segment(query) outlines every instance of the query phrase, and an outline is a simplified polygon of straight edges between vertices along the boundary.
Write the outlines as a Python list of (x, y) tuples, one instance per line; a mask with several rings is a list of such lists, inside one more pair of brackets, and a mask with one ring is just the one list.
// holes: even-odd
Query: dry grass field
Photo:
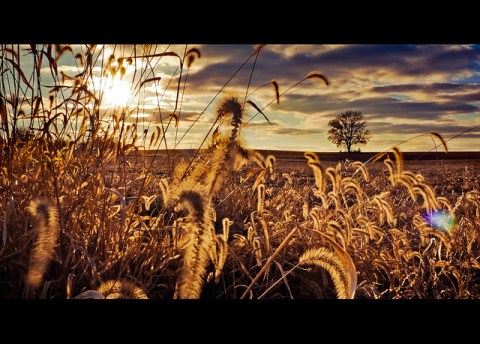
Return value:
[[(165, 152), (127, 155), (100, 165), (85, 152), (69, 152), (65, 146), (55, 153), (70, 157), (71, 161), (60, 159), (49, 162), (48, 155), (31, 161), (42, 146), (37, 140), (16, 148), (26, 156), (13, 167), (13, 197), (6, 198), (7, 189), (2, 190), (3, 227), (1, 296), (7, 298), (30, 297), (53, 298), (198, 298), (478, 298), (479, 168), (479, 159), (395, 160), (394, 153), (382, 161), (363, 163), (351, 160), (341, 161), (334, 155), (323, 163), (314, 153), (283, 152), (266, 156), (251, 150), (246, 150), (245, 166), (226, 169), (216, 159), (217, 150), (201, 152), (192, 172), (183, 182), (180, 178), (194, 151), (178, 151), (170, 166)], [(61, 173), (52, 173), (50, 163)]]
[[(109, 113), (108, 121), (102, 123), (98, 107), (102, 98), (88, 90), (89, 71), (94, 65), (90, 46), (83, 57), (85, 72), (71, 81), (58, 75), (52, 94), (60, 99), (55, 107), (44, 105), (34, 86), (36, 68), (28, 79), (15, 63), (2, 64), (3, 71), (17, 83), (30, 84), (31, 93), (7, 94), (5, 85), (1, 88), (0, 173), (0, 298), (84, 299), (100, 298), (170, 299), (174, 298), (249, 299), (280, 298), (370, 298), (374, 299), (423, 298), (480, 298), (480, 165), (477, 153), (442, 153), (449, 148), (440, 134), (430, 133), (439, 145), (439, 152), (417, 157), (395, 146), (383, 153), (345, 156), (307, 152), (259, 152), (243, 144), (240, 131), (245, 120), (242, 100), (229, 94), (216, 101), (216, 119), (226, 130), (208, 135), (205, 146), (197, 151), (158, 150), (167, 129), (153, 126), (140, 137), (134, 124), (121, 120), (122, 113)], [(55, 75), (52, 46), (30, 49), (36, 60), (44, 55)], [(28, 131), (19, 130), (19, 122), (26, 119), (37, 122), (37, 127)], [(3, 45), (1, 52), (15, 62), (15, 54)], [(146, 146), (147, 134), (151, 149), (145, 154), (136, 146)], [(64, 46), (57, 54), (70, 53)], [(152, 55), (143, 59), (158, 59), (162, 56)]]

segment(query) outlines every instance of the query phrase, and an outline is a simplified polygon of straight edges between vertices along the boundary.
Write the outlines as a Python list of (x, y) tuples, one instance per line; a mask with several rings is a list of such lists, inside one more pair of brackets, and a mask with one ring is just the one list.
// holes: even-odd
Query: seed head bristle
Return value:
[(269, 120), (268, 118), (263, 112), (253, 101), (249, 100), (248, 99), (247, 103), (253, 106), (258, 112), (262, 114), (269, 124), (272, 125), (272, 124)]
[(440, 134), (436, 132), (432, 132), (429, 134), (439, 139), (446, 153), (448, 153), (448, 149), (447, 144), (446, 142)]
[(205, 281), (206, 273), (206, 269), (209, 262), (209, 252), (213, 244), (214, 233), (211, 219), (209, 218), (205, 198), (200, 192), (189, 190), (181, 193), (179, 197), (178, 209), (183, 209), (187, 211), (189, 220), (186, 225), (188, 240), (184, 255), (184, 261), (177, 284), (176, 295), (179, 298), (199, 298)]
[(39, 287), (40, 287), (49, 264), (54, 252), (59, 233), (59, 222), (57, 209), (45, 200), (37, 201), (31, 201), (28, 210), (33, 217), (33, 229), (35, 232), (35, 241), (31, 256), (29, 270), (26, 281), (27, 287), (33, 291)]
[(258, 54), (266, 44), (259, 44), (255, 46), (254, 51), (255, 54)]
[(312, 152), (305, 152), (304, 154), (305, 158), (309, 161), (306, 163), (320, 163), (320, 160), (317, 154), (318, 153)]
[(201, 53), (199, 49), (195, 47), (190, 49), (189, 49), (186, 54), (187, 58), (187, 67), (190, 68), (196, 58), (201, 58)]
[(398, 147), (394, 147), (392, 148), (397, 168), (396, 178), (400, 178), (399, 177), (403, 171), (404, 165), (403, 154)]
[(175, 122), (175, 127), (178, 127), (179, 121), (179, 119), (178, 114), (174, 113), (172, 113), (169, 115), (171, 119), (172, 118), (173, 118)]
[(299, 264), (305, 266), (316, 266), (325, 269), (330, 275), (334, 284), (338, 299), (345, 299), (349, 298), (350, 283), (351, 283), (348, 273), (341, 260), (336, 255), (336, 254), (323, 247), (315, 249), (310, 249), (303, 253), (299, 260)]
[(238, 97), (234, 96), (228, 96), (223, 98), (217, 107), (217, 114), (218, 118), (220, 118), (224, 116), (229, 114), (233, 116), (234, 118), (241, 119), (242, 115), (242, 107)]
[(324, 82), (328, 87), (330, 84), (330, 83), (326, 76), (323, 75), (319, 73), (315, 72), (311, 72), (307, 75), (307, 79), (318, 78), (324, 81)]
[(106, 299), (148, 299), (148, 298), (144, 291), (133, 283), (134, 282), (123, 280), (109, 280), (102, 283), (97, 291)]
[(274, 80), (271, 81), (271, 82), (273, 86), (275, 92), (277, 104), (278, 105), (280, 100), (280, 96), (278, 83)]
[(83, 67), (84, 65), (84, 59), (82, 54), (79, 53), (75, 55), (75, 59), (79, 60), (80, 65)]

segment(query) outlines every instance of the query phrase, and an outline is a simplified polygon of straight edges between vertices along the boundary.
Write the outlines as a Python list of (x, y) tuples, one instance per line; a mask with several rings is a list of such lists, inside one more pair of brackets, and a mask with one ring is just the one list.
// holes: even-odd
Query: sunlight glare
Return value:
[(105, 87), (104, 94), (104, 99), (107, 105), (114, 106), (125, 106), (128, 102), (131, 97), (131, 93), (129, 84), (123, 80), (114, 79)]

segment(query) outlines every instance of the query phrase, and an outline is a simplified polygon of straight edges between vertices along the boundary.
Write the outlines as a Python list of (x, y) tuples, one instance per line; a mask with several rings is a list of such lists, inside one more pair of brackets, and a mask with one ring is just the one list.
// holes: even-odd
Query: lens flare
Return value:
[(448, 212), (440, 211), (433, 211), (424, 215), (424, 219), (433, 227), (443, 231), (448, 231), (452, 229), (455, 224), (455, 218), (451, 216)]

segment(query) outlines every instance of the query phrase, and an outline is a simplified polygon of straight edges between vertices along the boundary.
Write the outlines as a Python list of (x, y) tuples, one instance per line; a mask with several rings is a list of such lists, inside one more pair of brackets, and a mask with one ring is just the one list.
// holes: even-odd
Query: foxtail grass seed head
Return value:
[(441, 143), (446, 153), (448, 153), (448, 147), (446, 142), (442, 136), (439, 133), (435, 132), (431, 132), (430, 135), (437, 138)]
[(187, 68), (190, 68), (195, 60), (197, 58), (201, 58), (201, 53), (199, 49), (194, 47), (194, 48), (189, 49), (186, 54), (187, 60)]
[(328, 81), (327, 77), (322, 74), (315, 72), (311, 72), (307, 75), (307, 79), (319, 78), (319, 79), (323, 80), (326, 86), (329, 86), (330, 84), (329, 79)]
[(206, 279), (206, 269), (209, 262), (209, 252), (213, 244), (214, 233), (212, 224), (207, 212), (205, 198), (201, 193), (193, 191), (184, 191), (179, 198), (178, 210), (184, 210), (188, 211), (189, 219), (186, 225), (187, 234), (189, 239), (185, 249), (183, 267), (181, 268), (180, 275), (177, 282), (176, 295), (179, 298), (200, 298), (201, 292)]
[(220, 119), (228, 115), (232, 116), (232, 125), (235, 125), (236, 123), (240, 124), (242, 119), (242, 107), (238, 97), (234, 96), (228, 96), (224, 97), (218, 105), (216, 110), (217, 116)]
[(280, 100), (280, 95), (278, 83), (274, 80), (271, 81), (273, 82), (271, 82), (274, 89), (275, 94), (276, 98), (277, 105), (279, 104)]
[(322, 247), (323, 248), (310, 249), (303, 253), (299, 260), (299, 264), (305, 266), (316, 266), (325, 269), (330, 275), (334, 284), (338, 299), (345, 299), (349, 298), (350, 283), (351, 283), (348, 273), (341, 260), (332, 252)]
[(148, 299), (148, 298), (144, 291), (140, 287), (136, 286), (134, 282), (125, 280), (109, 280), (102, 283), (97, 291), (106, 299)]
[(33, 249), (30, 260), (30, 264), (26, 281), (27, 286), (33, 290), (37, 289), (41, 284), (47, 271), (47, 269), (53, 256), (59, 233), (59, 224), (58, 213), (55, 207), (47, 200), (35, 200), (30, 203), (28, 210), (33, 218), (33, 224), (32, 228), (35, 236)]

